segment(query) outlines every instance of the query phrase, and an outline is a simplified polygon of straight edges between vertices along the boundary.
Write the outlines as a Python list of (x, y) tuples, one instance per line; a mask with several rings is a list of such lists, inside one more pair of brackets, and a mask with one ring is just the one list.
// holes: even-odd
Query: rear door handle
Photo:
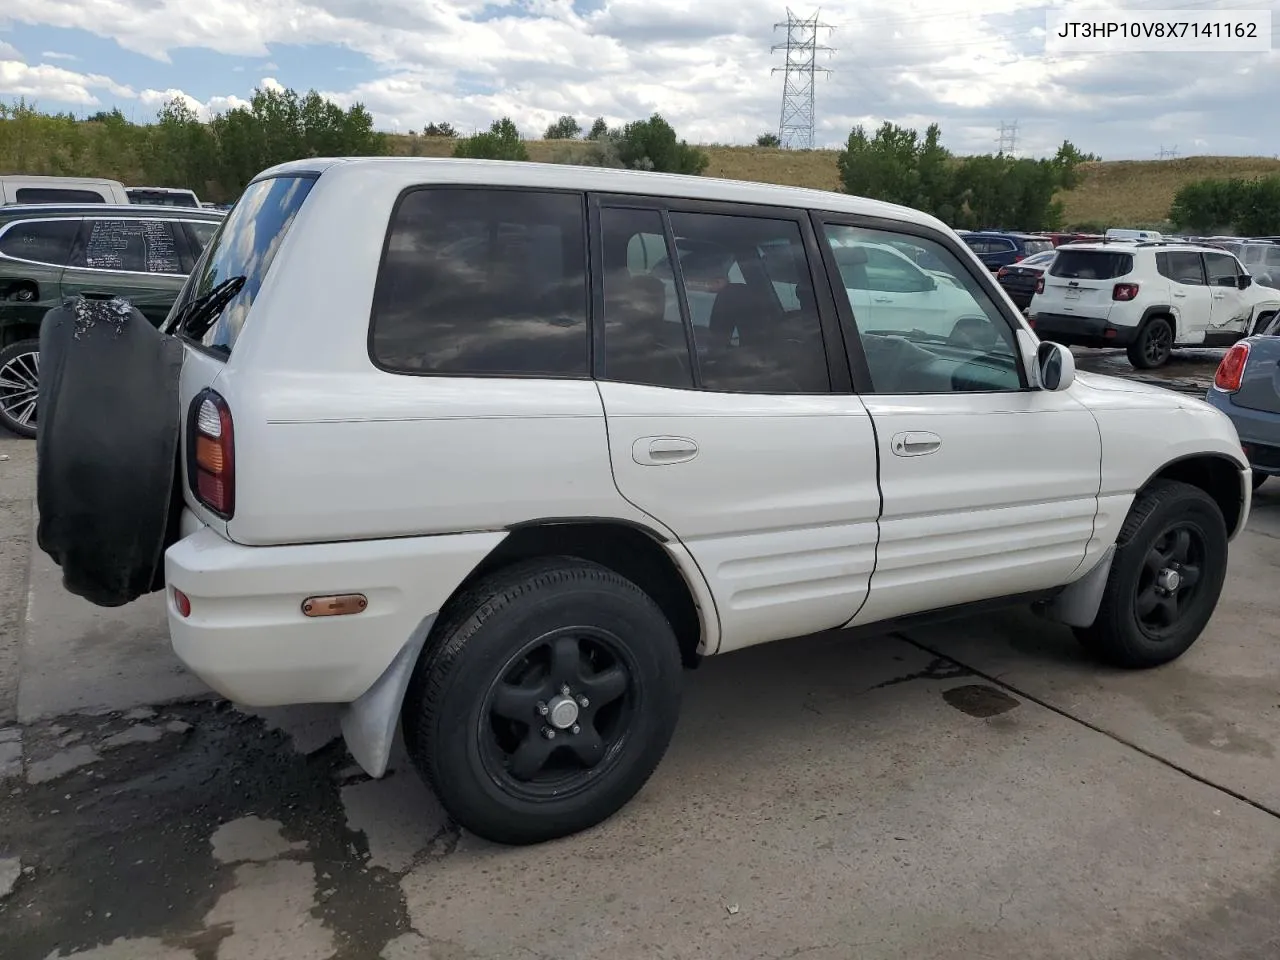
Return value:
[(642, 437), (633, 443), (633, 460), (642, 465), (660, 465), (685, 462), (693, 459), (700, 452), (696, 442), (688, 438), (664, 436), (662, 437)]
[(905, 432), (894, 435), (891, 442), (893, 454), (902, 457), (908, 457), (926, 455), (936, 452), (941, 447), (941, 438), (935, 434), (927, 432)]
[(1173, 295), (1176, 298), (1185, 298), (1188, 294), (1181, 292), (1174, 292)]
[(890, 297), (874, 297), (872, 302), (881, 303), (892, 303), (893, 299)]

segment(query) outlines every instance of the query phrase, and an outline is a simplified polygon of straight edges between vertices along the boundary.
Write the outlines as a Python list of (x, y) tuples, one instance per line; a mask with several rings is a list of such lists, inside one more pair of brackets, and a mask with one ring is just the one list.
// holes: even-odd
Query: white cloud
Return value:
[[(144, 56), (167, 61), (171, 52), (189, 46), (260, 60), (261, 87), (301, 86), (270, 61), (272, 45), (332, 45), (362, 54), (376, 65), (358, 85), (345, 82), (346, 62), (328, 68), (328, 93), (341, 103), (364, 102), (384, 130), (447, 121), (464, 130), (483, 128), (500, 115), (510, 115), (526, 134), (536, 134), (560, 113), (619, 122), (660, 112), (690, 141), (744, 143), (777, 126), (783, 78), (770, 72), (783, 56), (769, 48), (784, 38), (772, 25), (784, 16), (781, 0), (590, 0), (591, 12), (579, 12), (570, 0), (383, 0), (373, 6), (352, 0), (39, 0), (5, 0), (6, 16), (25, 23), (88, 29)], [(1280, 54), (1169, 54), (1045, 57), (1045, 10), (1058, 0), (924, 0), (888, 5), (870, 0), (827, 0), (820, 13), (836, 30), (819, 38), (838, 50), (818, 63), (835, 71), (817, 82), (818, 145), (840, 144), (856, 122), (873, 127), (885, 119), (919, 128), (940, 121), (946, 145), (960, 152), (993, 151), (1000, 121), (1019, 120), (1019, 153), (1044, 154), (1065, 139), (1108, 157), (1150, 155), (1160, 140), (1194, 141), (1269, 155), (1280, 149), (1280, 129), (1258, 120), (1274, 113), (1274, 89), (1280, 89)], [(1130, 8), (1186, 5), (1186, 0), (1127, 0)], [(326, 51), (313, 53), (322, 69)]]
[(17, 61), (22, 61), (23, 57), (15, 47), (0, 39), (0, 61), (6, 61), (10, 60)]
[(49, 64), (32, 66), (17, 60), (2, 60), (0, 64), (0, 95), (26, 98), (39, 104), (43, 99), (86, 106), (97, 106), (102, 102), (93, 91), (105, 91), (118, 98), (131, 99), (136, 95), (132, 89), (101, 75), (79, 73)]
[(158, 111), (164, 104), (175, 99), (181, 100), (203, 120), (235, 108), (250, 106), (248, 101), (236, 96), (215, 96), (204, 102), (179, 89), (171, 88), (163, 91), (145, 88), (138, 96), (138, 100), (145, 105), (153, 107)]
[(259, 84), (260, 88), (267, 91), (282, 92), (287, 88), (274, 78), (269, 76), (262, 79)]
[(76, 61), (79, 59), (76, 55), (51, 51), (46, 51), (41, 54), (42, 58), (50, 60), (67, 61)]

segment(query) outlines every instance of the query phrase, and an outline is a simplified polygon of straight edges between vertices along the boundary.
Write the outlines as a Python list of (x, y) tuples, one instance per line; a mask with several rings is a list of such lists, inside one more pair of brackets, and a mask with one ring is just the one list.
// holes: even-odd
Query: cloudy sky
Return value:
[[(745, 143), (778, 126), (783, 78), (770, 74), (782, 57), (770, 47), (784, 38), (772, 25), (787, 16), (784, 0), (309, 0), (4, 0), (0, 5), (0, 102), (25, 97), (43, 109), (85, 113), (116, 106), (138, 122), (152, 118), (163, 99), (178, 94), (206, 113), (243, 103), (256, 86), (314, 88), (342, 103), (364, 102), (384, 130), (406, 130), (445, 120), (466, 132), (509, 114), (526, 135), (535, 135), (561, 113), (625, 122), (659, 110), (691, 142)], [(963, 153), (994, 151), (1001, 121), (1018, 121), (1018, 153), (1047, 153), (1064, 138), (1107, 159), (1152, 158), (1162, 147), (1190, 154), (1280, 155), (1280, 41), (1267, 53), (1045, 55), (1045, 13), (1060, 0), (827, 0), (821, 6), (825, 42), (836, 50), (818, 61), (833, 72), (817, 81), (817, 146), (838, 145), (856, 123), (874, 126), (885, 119), (921, 128), (937, 120), (947, 146)], [(1280, 39), (1280, 0), (1117, 0), (1111, 8), (1183, 11), (1272, 10), (1274, 36)], [(801, 4), (794, 12), (807, 17), (815, 8)]]

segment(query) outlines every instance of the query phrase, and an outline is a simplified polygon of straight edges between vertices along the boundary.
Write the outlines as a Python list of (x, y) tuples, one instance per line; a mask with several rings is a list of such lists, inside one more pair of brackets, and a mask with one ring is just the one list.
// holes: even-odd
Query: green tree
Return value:
[(611, 132), (604, 117), (598, 117), (593, 122), (587, 134), (587, 139), (597, 140), (603, 137), (608, 136)]
[(649, 119), (626, 124), (616, 139), (619, 159), (626, 168), (695, 175), (703, 172), (709, 162), (708, 156), (702, 151), (677, 138), (676, 132), (658, 113), (654, 113)]
[(1234, 224), (1239, 233), (1245, 236), (1280, 235), (1280, 174), (1254, 179), (1243, 192), (1240, 204), (1240, 210)]
[(459, 139), (453, 153), (453, 157), (517, 161), (529, 160), (527, 150), (512, 119), (505, 117), (492, 123), (489, 131)]
[(458, 137), (458, 131), (449, 123), (445, 122), (443, 123), (430, 123), (425, 126), (422, 131), (422, 136), (427, 137), (436, 137), (454, 139)]
[(544, 136), (544, 140), (566, 140), (578, 138), (582, 131), (581, 125), (575, 118), (569, 115), (563, 115), (547, 127)]
[(781, 146), (781, 141), (777, 134), (771, 132), (767, 132), (759, 135), (756, 139), (756, 147), (776, 148)]
[[(143, 168), (148, 183), (157, 186), (178, 186), (192, 189), (202, 196), (207, 195), (209, 183), (218, 173), (212, 133), (208, 125), (202, 123), (196, 112), (182, 99), (172, 98), (163, 105), (148, 133)], [(121, 122), (112, 118), (105, 122), (108, 127)]]
[(916, 131), (885, 121), (872, 137), (868, 137), (862, 125), (854, 127), (837, 161), (844, 192), (900, 204), (914, 204), (918, 201), (920, 186), (919, 149)]

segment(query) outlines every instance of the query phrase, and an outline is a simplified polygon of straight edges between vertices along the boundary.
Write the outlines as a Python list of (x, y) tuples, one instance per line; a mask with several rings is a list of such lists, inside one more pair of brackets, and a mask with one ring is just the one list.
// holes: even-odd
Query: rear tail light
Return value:
[(1037, 280), (1035, 288), (1035, 292), (1038, 294), (1043, 294), (1045, 290), (1045, 279), (1042, 274)]
[(1014, 258), (1014, 263), (1019, 262), (1026, 258), (1024, 254), (1017, 254)]
[(997, 270), (996, 274), (997, 278), (1005, 277), (1008, 273), (1008, 268), (1002, 266)]
[(1113, 288), (1113, 300), (1118, 301), (1132, 301), (1137, 297), (1140, 285), (1131, 283), (1116, 283)]
[(1219, 365), (1215, 375), (1214, 384), (1216, 388), (1224, 392), (1233, 393), (1240, 389), (1245, 368), (1249, 356), (1250, 346), (1247, 342), (1241, 341), (1232, 346), (1223, 358)]
[(231, 413), (224, 399), (212, 390), (205, 390), (193, 400), (188, 428), (188, 480), (196, 500), (222, 519), (229, 519), (234, 511), (234, 431)]

